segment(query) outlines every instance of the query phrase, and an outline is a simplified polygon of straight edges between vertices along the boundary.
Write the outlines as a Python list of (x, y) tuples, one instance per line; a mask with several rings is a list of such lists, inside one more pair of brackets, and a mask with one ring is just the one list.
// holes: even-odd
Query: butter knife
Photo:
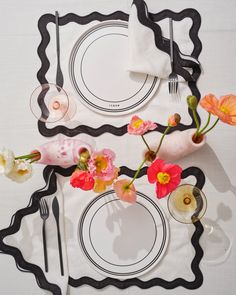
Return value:
[(57, 229), (58, 245), (59, 253), (60, 265), (61, 271), (61, 275), (64, 276), (63, 258), (62, 254), (61, 237), (60, 233), (59, 216), (59, 204), (57, 198), (58, 197), (54, 197), (52, 204), (52, 211), (56, 221)]

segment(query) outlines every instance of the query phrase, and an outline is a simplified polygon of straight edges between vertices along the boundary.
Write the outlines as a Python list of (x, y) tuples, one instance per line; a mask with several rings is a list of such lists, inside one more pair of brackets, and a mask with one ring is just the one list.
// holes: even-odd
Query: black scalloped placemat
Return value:
[[(25, 260), (20, 250), (4, 243), (4, 238), (9, 235), (16, 233), (20, 228), (21, 221), (24, 216), (35, 213), (39, 207), (39, 201), (42, 197), (53, 194), (57, 191), (57, 178), (56, 173), (68, 177), (74, 171), (75, 167), (66, 169), (56, 166), (47, 166), (44, 170), (43, 175), (45, 182), (45, 186), (32, 194), (28, 207), (19, 210), (13, 215), (9, 227), (0, 231), (0, 251), (13, 256), (19, 270), (33, 273), (40, 288), (50, 291), (55, 295), (61, 295), (61, 290), (57, 285), (49, 283), (46, 278), (43, 271), (40, 267)], [(203, 227), (200, 221), (194, 223), (195, 231), (191, 239), (191, 242), (195, 251), (195, 256), (191, 264), (191, 268), (195, 278), (192, 282), (181, 278), (177, 278), (172, 281), (168, 281), (158, 278), (154, 278), (148, 281), (143, 281), (137, 278), (124, 280), (109, 278), (99, 281), (89, 277), (73, 278), (69, 276), (69, 284), (74, 287), (78, 287), (86, 284), (98, 289), (111, 285), (115, 286), (120, 289), (124, 289), (133, 286), (145, 289), (155, 286), (160, 286), (167, 289), (171, 289), (180, 286), (190, 289), (195, 289), (201, 286), (203, 278), (199, 265), (203, 255), (203, 251), (199, 243), (199, 240), (203, 231)], [(164, 10), (155, 14), (149, 13), (149, 21), (143, 12), (145, 4), (143, 0), (133, 0), (139, 11), (138, 16), (141, 23), (149, 27), (153, 30), (157, 47), (169, 54), (169, 39), (162, 37), (159, 25), (153, 23), (169, 17), (171, 17), (178, 22), (186, 17), (192, 18), (192, 26), (189, 33), (191, 39), (194, 45), (192, 56), (198, 58), (202, 48), (201, 42), (198, 37), (198, 33), (201, 23), (201, 19), (199, 13), (193, 9), (186, 9), (178, 13), (168, 10)], [(123, 126), (117, 127), (107, 124), (94, 128), (90, 126), (80, 125), (73, 129), (63, 126), (57, 126), (51, 129), (47, 127), (45, 123), (38, 121), (38, 127), (39, 131), (43, 136), (50, 137), (61, 133), (67, 136), (72, 137), (81, 133), (85, 133), (95, 137), (99, 136), (107, 132), (117, 136), (121, 136), (127, 133), (127, 124)], [(50, 23), (55, 23), (55, 16), (52, 14), (45, 14), (39, 19), (38, 26), (42, 39), (38, 49), (38, 54), (41, 61), (41, 67), (37, 74), (37, 78), (41, 84), (48, 82), (45, 76), (50, 66), (49, 60), (46, 55), (46, 50), (50, 40), (50, 36), (46, 26)], [(118, 11), (108, 15), (104, 15), (97, 12), (94, 12), (86, 16), (79, 16), (71, 13), (59, 18), (59, 25), (63, 26), (71, 22), (75, 22), (79, 25), (84, 25), (96, 20), (100, 21), (113, 20), (119, 20), (128, 21), (128, 14)], [(188, 63), (177, 54), (176, 59), (178, 61), (176, 71), (188, 80), (187, 73), (182, 69), (188, 65), (192, 70), (192, 77), (195, 79), (187, 82), (193, 95), (200, 99), (200, 93), (197, 87), (197, 81), (201, 73), (200, 67), (196, 67)], [(192, 175), (196, 177), (196, 186), (201, 189), (205, 182), (205, 177), (203, 172), (197, 167), (191, 167), (186, 169), (182, 173), (182, 179)], [(133, 178), (136, 171), (132, 170), (123, 165), (119, 173)], [(171, 132), (177, 130), (183, 130), (195, 127), (193, 120), (190, 125), (179, 124), (176, 128), (172, 128)], [(154, 130), (163, 133), (167, 126), (158, 125), (158, 129)], [(146, 175), (146, 168), (142, 168), (139, 178)], [(174, 44), (176, 51), (178, 53), (178, 45)], [(191, 112), (189, 113), (192, 118)]]
[[(28, 207), (19, 210), (13, 215), (9, 227), (0, 231), (0, 249), (3, 253), (11, 255), (14, 257), (17, 266), (19, 270), (33, 273), (40, 288), (50, 291), (55, 295), (61, 295), (61, 289), (55, 284), (48, 283), (43, 271), (40, 267), (25, 260), (20, 250), (15, 247), (4, 244), (4, 238), (19, 231), (21, 223), (23, 217), (36, 212), (39, 208), (39, 201), (42, 197), (56, 193), (57, 189), (57, 178), (56, 173), (66, 177), (70, 176), (74, 170), (75, 166), (66, 169), (56, 166), (48, 166), (43, 170), (43, 175), (45, 182), (45, 186), (32, 194)], [(114, 286), (120, 289), (124, 289), (133, 286), (138, 286), (139, 288), (146, 289), (155, 286), (160, 286), (166, 289), (172, 289), (181, 286), (190, 289), (195, 289), (201, 287), (203, 280), (203, 276), (199, 266), (199, 264), (203, 256), (203, 251), (199, 243), (199, 240), (203, 231), (203, 227), (200, 221), (199, 221), (194, 224), (195, 230), (191, 239), (191, 242), (195, 251), (195, 255), (190, 266), (195, 277), (193, 281), (188, 281), (182, 278), (177, 278), (172, 281), (167, 281), (160, 278), (156, 278), (146, 281), (137, 278), (122, 280), (120, 280), (108, 277), (100, 281), (94, 279), (86, 276), (79, 278), (75, 278), (69, 277), (69, 284), (73, 287), (78, 287), (84, 285), (89, 285), (97, 289), (100, 289), (110, 285)], [(182, 179), (192, 175), (196, 178), (196, 186), (201, 189), (203, 188), (205, 181), (204, 173), (198, 167), (190, 167), (182, 171)], [(133, 176), (135, 172), (124, 166), (122, 166), (120, 170), (120, 175)], [(144, 167), (140, 173), (139, 177), (146, 175), (147, 167)]]
[[(192, 40), (194, 47), (191, 56), (197, 59), (202, 49), (202, 44), (198, 36), (199, 29), (201, 24), (201, 18), (199, 13), (194, 9), (188, 8), (178, 13), (168, 10), (164, 10), (158, 13), (149, 13), (148, 18), (145, 13), (145, 2), (142, 0), (134, 0), (133, 3), (137, 8), (139, 21), (145, 26), (149, 27), (153, 31), (156, 45), (159, 49), (170, 55), (170, 40), (162, 36), (162, 32), (160, 27), (157, 22), (170, 17), (179, 22), (185, 18), (190, 18), (192, 21), (192, 25), (189, 32), (190, 39)], [(103, 134), (107, 132), (117, 136), (121, 136), (127, 133), (127, 124), (122, 126), (116, 127), (109, 124), (105, 124), (97, 128), (93, 128), (92, 126), (80, 125), (75, 128), (71, 129), (65, 126), (59, 125), (50, 129), (45, 122), (38, 121), (38, 129), (41, 134), (46, 137), (51, 137), (61, 133), (67, 136), (72, 137), (82, 133), (88, 134), (95, 137)], [(188, 81), (188, 85), (193, 95), (200, 99), (200, 93), (197, 87), (197, 81), (201, 73), (200, 66), (192, 62), (192, 61), (181, 58), (178, 45), (174, 41), (175, 65), (175, 71)], [(37, 74), (38, 81), (42, 84), (47, 83), (46, 74), (50, 66), (50, 63), (45, 52), (50, 41), (50, 35), (47, 29), (47, 25), (50, 23), (55, 23), (55, 15), (51, 14), (45, 14), (39, 19), (38, 26), (42, 39), (38, 49), (38, 54), (41, 61), (41, 67)], [(96, 20), (101, 22), (111, 20), (117, 20), (128, 21), (129, 15), (121, 11), (117, 11), (108, 15), (104, 15), (97, 12), (94, 12), (86, 16), (81, 16), (71, 13), (68, 14), (59, 18), (59, 26), (63, 26), (73, 22), (79, 25), (84, 25)], [(172, 128), (170, 132), (177, 130), (183, 130), (196, 127), (192, 116), (192, 112), (188, 111), (193, 121), (189, 125), (179, 124), (176, 128)], [(158, 128), (155, 131), (163, 133), (166, 127), (158, 124)], [(183, 68), (187, 67), (192, 69), (192, 75), (190, 76), (188, 71)]]

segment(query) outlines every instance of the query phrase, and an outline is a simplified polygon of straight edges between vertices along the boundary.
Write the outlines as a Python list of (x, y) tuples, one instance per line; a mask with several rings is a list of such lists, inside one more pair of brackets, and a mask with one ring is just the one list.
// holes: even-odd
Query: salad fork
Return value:
[(169, 93), (172, 94), (177, 94), (178, 88), (178, 77), (174, 70), (174, 62), (173, 45), (173, 22), (172, 18), (169, 18), (169, 23), (170, 41), (170, 58), (171, 68), (171, 72), (168, 78), (169, 80), (168, 84), (169, 88)]
[(43, 221), (42, 233), (43, 237), (43, 242), (44, 256), (45, 268), (45, 272), (48, 272), (48, 262), (47, 249), (46, 234), (45, 227), (46, 221), (49, 216), (49, 211), (47, 203), (45, 199), (41, 199), (39, 203), (40, 213), (40, 215)]

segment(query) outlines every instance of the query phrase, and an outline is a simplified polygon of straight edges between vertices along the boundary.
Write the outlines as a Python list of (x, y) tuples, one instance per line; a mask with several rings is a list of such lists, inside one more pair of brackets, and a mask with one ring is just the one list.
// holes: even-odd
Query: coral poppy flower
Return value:
[(178, 113), (174, 113), (176, 114), (170, 116), (168, 119), (168, 126), (173, 127), (177, 126), (180, 122), (181, 120), (181, 118), (179, 114)]
[(98, 178), (106, 182), (111, 180), (115, 177), (117, 172), (117, 168), (114, 166), (113, 162), (115, 158), (115, 154), (112, 150), (108, 149), (103, 149), (103, 150), (92, 153), (91, 157), (88, 163), (88, 165), (89, 171), (94, 178)]
[(181, 177), (182, 169), (180, 166), (173, 164), (166, 164), (163, 160), (159, 159), (157, 159), (148, 167), (147, 171), (148, 181), (151, 183), (156, 183), (156, 190), (157, 198), (162, 198), (164, 197), (174, 190), (179, 184), (181, 180)]
[(200, 100), (200, 105), (210, 113), (218, 117), (221, 121), (230, 125), (236, 125), (236, 96), (231, 94), (223, 96), (218, 100), (213, 94), (209, 94), (202, 98), (201, 102)]
[(136, 190), (133, 184), (129, 185), (130, 181), (131, 180), (125, 179), (124, 179), (116, 181), (113, 185), (113, 187), (117, 196), (122, 200), (126, 202), (133, 203), (135, 203), (137, 198), (136, 191)]
[(215, 110), (217, 109), (218, 105), (218, 99), (214, 96), (216, 95), (210, 94), (209, 94), (205, 96), (201, 99), (199, 104), (208, 112), (214, 115), (216, 115)]
[(81, 189), (86, 191), (89, 190), (93, 189), (95, 181), (91, 174), (87, 171), (80, 170), (76, 169), (72, 174), (70, 178), (70, 183), (73, 187), (77, 188), (81, 188)]
[(236, 96), (229, 94), (231, 95), (226, 95), (221, 97), (219, 100), (218, 107), (216, 110), (216, 116), (218, 116), (221, 121), (230, 125), (236, 125)]
[(140, 135), (142, 135), (146, 133), (146, 132), (150, 130), (154, 130), (157, 126), (158, 125), (154, 123), (148, 120), (149, 121), (145, 121), (143, 120), (139, 117), (135, 115), (131, 118), (131, 122), (128, 124), (127, 129), (129, 134)]

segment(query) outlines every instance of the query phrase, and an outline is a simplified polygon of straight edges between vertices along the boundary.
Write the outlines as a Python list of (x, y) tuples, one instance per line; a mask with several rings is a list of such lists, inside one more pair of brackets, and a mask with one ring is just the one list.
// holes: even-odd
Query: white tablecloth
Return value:
[[(38, 132), (36, 121), (30, 111), (29, 104), (29, 99), (31, 92), (38, 84), (36, 74), (41, 65), (37, 53), (37, 48), (41, 39), (37, 26), (37, 22), (40, 16), (45, 13), (54, 13), (56, 9), (63, 15), (70, 12), (84, 15), (96, 10), (106, 14), (119, 10), (129, 12), (131, 1), (97, 0), (57, 1), (53, 0), (45, 1), (13, 0), (0, 3), (0, 80), (1, 90), (0, 127), (1, 145), (13, 149), (19, 155), (46, 141)], [(194, 291), (190, 291), (183, 288), (168, 290), (159, 287), (143, 290), (136, 287), (132, 287), (122, 291), (111, 286), (99, 291), (88, 286), (84, 286), (77, 289), (70, 289), (69, 294), (97, 294), (101, 292), (105, 294), (157, 294), (188, 294), (192, 292), (196, 294), (223, 294), (230, 295), (235, 293), (236, 247), (234, 241), (236, 236), (234, 226), (236, 219), (235, 211), (236, 207), (235, 177), (236, 173), (235, 146), (236, 140), (234, 127), (220, 124), (208, 137), (208, 145), (200, 152), (191, 158), (191, 165), (197, 166), (206, 172), (207, 179), (204, 190), (208, 198), (207, 218), (218, 223), (232, 242), (232, 247), (230, 255), (226, 261), (212, 266), (206, 263), (200, 265), (205, 278), (202, 287)], [(205, 70), (199, 81), (198, 86), (202, 94), (212, 92), (219, 96), (228, 93), (236, 93), (236, 77), (235, 73), (236, 61), (235, 55), (236, 33), (236, 21), (235, 14), (236, 4), (234, 0), (222, 1), (185, 0), (177, 1), (171, 0), (161, 1), (147, 0), (150, 12), (155, 12), (168, 8), (177, 12), (188, 7), (196, 8), (202, 16), (202, 22), (200, 37), (203, 43), (203, 50), (199, 58)], [(9, 225), (11, 215), (17, 210), (26, 206), (32, 192), (43, 186), (44, 182), (42, 176), (43, 166), (37, 166), (34, 175), (27, 183), (20, 185), (11, 182), (7, 179), (1, 177), (0, 198), (0, 219), (1, 229)], [(1, 294), (35, 295), (48, 293), (38, 288), (33, 275), (19, 272), (11, 256), (1, 255), (0, 272), (1, 276), (0, 283)], [(180, 162), (183, 167), (190, 166), (189, 159), (185, 159)]]

